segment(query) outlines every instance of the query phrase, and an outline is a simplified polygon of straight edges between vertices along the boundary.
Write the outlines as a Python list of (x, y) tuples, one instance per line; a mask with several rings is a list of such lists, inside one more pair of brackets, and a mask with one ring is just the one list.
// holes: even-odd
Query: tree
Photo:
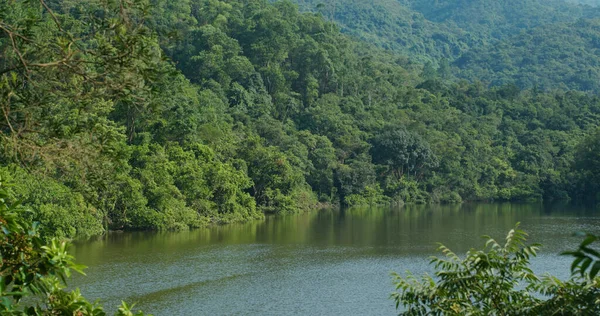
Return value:
[(579, 174), (579, 187), (584, 197), (592, 198), (596, 199), (600, 198), (600, 173), (600, 128), (586, 137), (576, 148), (574, 166)]
[(383, 132), (376, 136), (372, 141), (372, 146), (371, 152), (374, 163), (385, 165), (389, 167), (390, 173), (397, 177), (398, 179), (405, 175), (414, 177), (418, 179), (422, 177), (425, 172), (438, 166), (438, 159), (431, 150), (428, 143), (421, 138), (418, 134), (408, 131), (403, 128), (386, 128)]
[(252, 186), (249, 190), (259, 206), (263, 207), (264, 211), (273, 212), (290, 213), (302, 209), (302, 206), (314, 200), (313, 195), (305, 181), (301, 171), (298, 167), (293, 165), (285, 154), (281, 152), (275, 147), (268, 147), (263, 145), (257, 136), (247, 138), (241, 154), (247, 165), (248, 175), (252, 180)]

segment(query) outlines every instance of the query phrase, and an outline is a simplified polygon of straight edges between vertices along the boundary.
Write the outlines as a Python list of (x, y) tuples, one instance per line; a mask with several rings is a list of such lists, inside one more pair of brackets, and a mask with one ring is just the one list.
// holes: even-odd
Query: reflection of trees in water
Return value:
[[(466, 250), (476, 245), (482, 235), (488, 235), (499, 238), (517, 222), (523, 222), (522, 227), (531, 233), (531, 239), (546, 244), (552, 241), (541, 240), (550, 234), (569, 235), (581, 221), (578, 217), (588, 217), (594, 214), (594, 210), (586, 207), (561, 204), (545, 205), (541, 203), (467, 203), (460, 205), (409, 205), (398, 208), (375, 207), (371, 208), (354, 208), (342, 210), (323, 210), (294, 215), (271, 216), (262, 221), (228, 225), (175, 233), (113, 233), (99, 239), (77, 244), (75, 254), (89, 262), (102, 261), (102, 257), (112, 256), (115, 261), (130, 255), (158, 252), (172, 253), (201, 251), (202, 247), (218, 247), (253, 244), (266, 245), (325, 247), (331, 246), (352, 247), (373, 247), (396, 253), (430, 253), (434, 251), (436, 242), (443, 241), (458, 251)], [(561, 227), (554, 234), (546, 229), (557, 225)]]

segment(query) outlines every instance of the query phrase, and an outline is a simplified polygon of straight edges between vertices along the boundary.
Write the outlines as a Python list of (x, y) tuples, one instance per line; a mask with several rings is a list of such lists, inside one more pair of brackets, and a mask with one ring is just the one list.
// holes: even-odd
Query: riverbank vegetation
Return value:
[[(97, 303), (92, 303), (83, 297), (78, 289), (70, 291), (66, 290), (67, 282), (72, 272), (83, 273), (83, 266), (74, 263), (75, 258), (68, 252), (71, 243), (54, 238), (45, 240), (40, 232), (49, 228), (40, 227), (39, 223), (27, 220), (23, 213), (30, 212), (10, 196), (6, 190), (10, 185), (3, 177), (0, 181), (0, 314), (5, 315), (23, 316), (28, 315), (63, 315), (102, 316), (106, 315), (104, 309)], [(123, 302), (114, 315), (119, 316), (144, 316), (142, 312), (135, 313), (131, 311), (132, 307)]]
[(453, 80), (452, 65), (437, 62), (423, 66), (408, 57), (363, 43), (342, 33), (339, 26), (324, 19), (324, 13), (301, 13), (293, 2), (193, 0), (171, 2), (162, 0), (142, 1), (123, 0), (45, 1), (1, 0), (0, 5), (0, 176), (15, 182), (8, 194), (21, 199), (35, 211), (27, 217), (48, 226), (55, 235), (72, 237), (96, 235), (108, 229), (155, 229), (176, 230), (262, 218), (265, 212), (299, 212), (320, 204), (353, 205), (376, 203), (455, 203), (465, 200), (525, 200), (587, 198), (596, 194), (587, 160), (577, 153), (588, 151), (586, 135), (593, 135), (600, 121), (600, 98), (587, 92), (535, 88), (524, 90), (513, 84), (488, 87), (480, 83)]

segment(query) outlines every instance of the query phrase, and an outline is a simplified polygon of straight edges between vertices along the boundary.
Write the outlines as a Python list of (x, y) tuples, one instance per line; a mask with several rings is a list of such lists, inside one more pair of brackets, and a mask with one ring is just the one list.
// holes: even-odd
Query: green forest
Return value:
[(567, 89), (598, 93), (598, 21), (600, 14), (596, 1), (581, 1), (582, 5), (572, 4), (577, 1), (552, 0), (502, 1), (485, 0), (481, 1), (449, 1), (427, 0), (410, 1), (386, 0), (365, 1), (343, 0), (298, 0), (301, 9), (313, 12), (320, 12), (325, 18), (338, 22), (344, 33), (391, 51), (408, 56), (413, 60), (436, 69), (442, 68), (445, 76), (496, 86), (514, 84), (523, 89), (539, 88), (544, 90)]
[[(99, 302), (91, 303), (77, 290), (68, 291), (67, 278), (83, 269), (69, 252), (70, 243), (115, 231), (183, 231), (202, 227), (264, 219), (267, 214), (292, 214), (324, 208), (340, 208), (339, 223), (347, 216), (349, 231), (363, 232), (345, 209), (351, 207), (373, 215), (369, 206), (479, 202), (568, 201), (600, 206), (600, 0), (177, 0), (0, 0), (0, 313), (8, 315), (107, 315)], [(576, 250), (562, 253), (572, 258), (569, 280), (535, 274), (529, 260), (536, 256), (539, 245), (526, 243), (527, 234), (516, 225), (501, 243), (488, 236), (484, 247), (461, 256), (440, 245), (444, 257), (431, 259), (436, 278), (394, 275), (395, 292), (390, 295), (403, 315), (442, 314), (599, 314), (600, 253), (593, 248), (600, 237), (588, 233)], [(337, 217), (328, 214), (331, 225), (303, 237), (339, 242), (345, 254), (356, 235), (348, 233), (338, 241)], [(358, 254), (373, 261), (404, 231), (356, 238), (383, 242)], [(178, 286), (179, 294), (213, 282), (223, 282), (261, 273), (253, 270)], [(279, 247), (277, 265), (290, 267), (297, 254)], [(331, 250), (321, 244), (302, 253), (312, 258)], [(144, 315), (123, 302), (115, 315)], [(365, 232), (390, 231), (395, 227), (371, 222)], [(424, 219), (419, 226), (446, 225), (440, 217)], [(265, 258), (240, 257), (254, 266)], [(259, 253), (274, 249), (253, 244)], [(147, 294), (172, 292), (156, 287)], [(270, 237), (283, 236), (285, 225)], [(513, 220), (496, 211), (496, 219)], [(331, 253), (327, 263), (340, 264)], [(482, 215), (474, 217), (487, 230)]]
[[(7, 193), (33, 209), (26, 217), (42, 223), (54, 235), (69, 237), (95, 236), (107, 230), (177, 230), (263, 218), (265, 213), (293, 213), (325, 206), (419, 203), (458, 203), (465, 201), (593, 200), (598, 196), (600, 100), (597, 96), (599, 78), (599, 12), (591, 7), (556, 1), (519, 1), (520, 6), (501, 6), (494, 1), (469, 2), (415, 1), (318, 1), (215, 0), (155, 1), (63, 0), (1, 0), (0, 5), (0, 177), (11, 186)], [(472, 14), (484, 10), (489, 16)]]

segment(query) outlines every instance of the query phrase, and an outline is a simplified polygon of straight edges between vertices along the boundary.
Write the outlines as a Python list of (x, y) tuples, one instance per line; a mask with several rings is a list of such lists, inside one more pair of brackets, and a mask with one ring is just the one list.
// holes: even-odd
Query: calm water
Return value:
[(410, 270), (417, 274), (430, 271), (428, 257), (435, 254), (436, 242), (440, 241), (461, 254), (470, 248), (482, 245), (481, 234), (501, 238), (518, 222), (530, 235), (530, 241), (544, 243), (541, 255), (532, 262), (536, 273), (549, 272), (563, 278), (568, 276), (569, 258), (557, 256), (559, 252), (573, 248), (581, 240), (571, 236), (576, 230), (598, 232), (600, 228), (600, 213), (580, 207), (564, 206), (545, 206), (541, 204), (466, 204), (461, 206), (408, 207), (396, 209), (358, 209), (342, 211), (326, 210), (293, 216), (269, 217), (263, 221), (178, 233), (114, 233), (100, 240), (78, 243), (74, 251), (79, 262), (88, 266), (87, 277), (75, 276), (71, 284), (80, 288), (88, 298), (101, 300), (107, 308), (118, 305), (121, 300), (137, 303), (136, 307), (157, 315), (339, 315), (392, 315), (397, 312), (388, 296), (394, 289), (389, 272)]

